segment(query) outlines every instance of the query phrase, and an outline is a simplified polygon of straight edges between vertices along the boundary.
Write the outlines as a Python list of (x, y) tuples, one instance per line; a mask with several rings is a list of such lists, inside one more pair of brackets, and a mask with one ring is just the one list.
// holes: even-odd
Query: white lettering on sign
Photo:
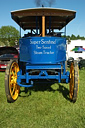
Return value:
[(34, 51), (34, 54), (44, 54), (42, 52)]
[(40, 46), (36, 45), (36, 49), (51, 49), (51, 44), (49, 47), (43, 46), (45, 45)]
[(51, 54), (50, 55), (54, 54), (54, 51), (52, 51), (52, 44), (56, 44), (56, 38), (54, 41), (50, 40), (47, 41), (43, 39), (40, 40), (42, 41), (35, 41), (31, 39), (30, 38), (30, 43), (31, 45), (35, 45), (35, 50), (33, 51), (35, 55), (38, 54), (42, 55), (40, 54), (47, 54), (45, 55), (49, 54), (47, 55)]
[(56, 39), (53, 41), (49, 40), (47, 41), (43, 39), (40, 40), (42, 41), (35, 41), (31, 39), (30, 40), (30, 44), (35, 44), (33, 45), (40, 44), (56, 44)]
[(43, 51), (43, 52), (34, 51), (34, 54), (50, 54), (50, 55), (55, 53), (51, 51), (48, 52), (44, 50)]
[(48, 52), (44, 50), (43, 49), (43, 54), (54, 54), (54, 52), (50, 51)]

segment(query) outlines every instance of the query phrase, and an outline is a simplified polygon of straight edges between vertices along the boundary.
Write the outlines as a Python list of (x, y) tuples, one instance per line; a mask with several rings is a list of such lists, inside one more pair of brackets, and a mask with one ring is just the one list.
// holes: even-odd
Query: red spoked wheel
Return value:
[(7, 66), (5, 73), (5, 90), (8, 103), (9, 102), (14, 102), (18, 97), (20, 88), (17, 84), (17, 72), (19, 71), (19, 67), (17, 61), (13, 60), (11, 60)]
[(73, 103), (75, 103), (77, 99), (79, 87), (79, 71), (77, 61), (73, 61), (75, 62), (71, 62), (70, 71), (70, 90), (69, 95), (72, 102), (73, 100)]

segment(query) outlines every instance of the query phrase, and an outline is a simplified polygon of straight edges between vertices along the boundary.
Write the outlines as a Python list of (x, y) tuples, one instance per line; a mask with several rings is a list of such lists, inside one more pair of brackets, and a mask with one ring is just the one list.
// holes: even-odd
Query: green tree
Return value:
[(76, 40), (77, 39), (76, 36), (72, 34), (70, 39), (72, 40)]
[(0, 41), (0, 46), (5, 46), (5, 44), (4, 43)]
[(80, 34), (79, 36), (78, 34), (77, 39), (81, 39)]
[(2, 26), (0, 29), (0, 40), (6, 45), (10, 45), (11, 46), (15, 45), (15, 41), (18, 40), (19, 40), (19, 32), (15, 27), (11, 26)]
[(84, 36), (80, 38), (83, 40), (85, 40), (85, 37)]

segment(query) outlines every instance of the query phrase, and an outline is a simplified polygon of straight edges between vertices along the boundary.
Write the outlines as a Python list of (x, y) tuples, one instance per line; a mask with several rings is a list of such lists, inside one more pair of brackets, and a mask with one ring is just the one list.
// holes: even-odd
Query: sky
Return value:
[[(59, 8), (72, 10), (76, 11), (76, 15), (75, 19), (74, 19), (67, 25), (66, 30), (66, 35), (70, 35), (70, 37), (73, 33), (76, 37), (77, 35), (84, 36), (85, 38), (85, 0), (56, 0), (56, 1), (53, 5), (52, 3), (52, 8)], [(0, 0), (0, 29), (2, 26), (6, 26), (11, 25), (17, 29), (18, 30), (20, 30), (20, 27), (13, 21), (11, 17), (11, 13), (9, 12), (16, 10), (30, 8), (34, 8), (38, 7), (36, 5), (35, 0)], [(25, 33), (22, 29), (22, 37), (24, 33)], [(48, 5), (45, 6), (48, 7)], [(42, 0), (45, 1), (47, 0)]]

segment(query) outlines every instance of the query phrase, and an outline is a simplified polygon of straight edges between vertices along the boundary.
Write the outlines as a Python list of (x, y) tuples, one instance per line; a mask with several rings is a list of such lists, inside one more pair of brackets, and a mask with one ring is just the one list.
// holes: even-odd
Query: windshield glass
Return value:
[(18, 50), (16, 48), (12, 47), (1, 47), (0, 50), (0, 55), (13, 54), (18, 55)]

